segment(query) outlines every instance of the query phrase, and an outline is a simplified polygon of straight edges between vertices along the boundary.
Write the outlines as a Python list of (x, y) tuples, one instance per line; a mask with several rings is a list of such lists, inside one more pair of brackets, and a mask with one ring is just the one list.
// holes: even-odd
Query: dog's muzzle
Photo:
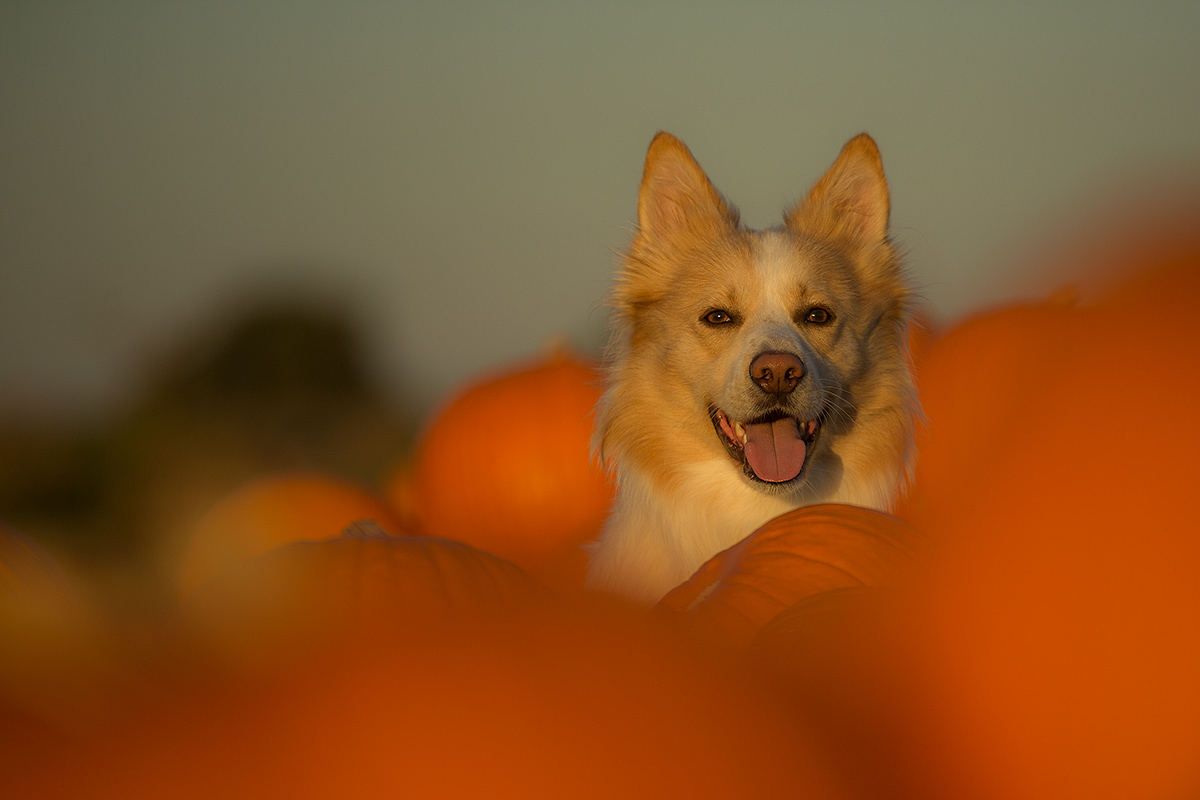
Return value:
[(772, 484), (781, 484), (796, 480), (802, 475), (811, 447), (820, 431), (820, 419), (802, 421), (781, 411), (771, 412), (764, 416), (745, 421), (734, 421), (720, 408), (710, 407), (710, 415), (717, 433), (729, 455), (742, 464), (746, 475), (753, 479)]

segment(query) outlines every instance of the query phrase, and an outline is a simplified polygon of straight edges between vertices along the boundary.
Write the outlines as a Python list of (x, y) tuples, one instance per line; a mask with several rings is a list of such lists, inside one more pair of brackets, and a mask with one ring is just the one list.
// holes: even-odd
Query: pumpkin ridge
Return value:
[[(916, 550), (908, 545), (905, 541), (889, 534), (874, 530), (867, 526), (857, 524), (853, 523), (843, 523), (840, 527), (851, 528), (856, 532), (869, 537), (876, 541), (886, 544), (909, 555), (916, 555)], [(903, 527), (912, 533), (914, 539), (923, 540), (925, 536), (916, 528), (897, 520), (902, 523)]]
[[(851, 578), (863, 585), (870, 585), (868, 580), (853, 573), (844, 568), (815, 557), (803, 555), (794, 552), (783, 550), (768, 550), (768, 551), (755, 552), (755, 556), (777, 556), (786, 557), (792, 559), (797, 559), (820, 566), (820, 567), (834, 570)], [(752, 586), (752, 584), (745, 584), (739, 583), (738, 585)]]
[[(743, 606), (755, 607), (755, 603), (749, 598), (744, 598), (748, 601), (741, 604), (727, 603), (726, 607), (744, 622), (751, 626), (760, 625), (764, 620), (758, 619), (758, 615), (743, 610)], [(744, 591), (754, 592), (762, 599), (778, 603), (780, 599), (753, 583), (735, 581), (731, 582)]]

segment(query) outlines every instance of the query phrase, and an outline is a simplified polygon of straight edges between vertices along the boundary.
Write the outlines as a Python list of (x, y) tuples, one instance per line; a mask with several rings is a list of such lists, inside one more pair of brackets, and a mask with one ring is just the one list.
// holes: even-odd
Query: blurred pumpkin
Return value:
[(919, 430), (916, 479), (895, 513), (924, 531), (926, 519), (933, 510), (961, 506), (968, 513), (972, 502), (957, 489), (964, 480), (971, 481), (971, 469), (966, 469), (960, 454), (971, 453), (976, 462), (994, 457), (1008, 441), (1018, 438), (1026, 396), (1016, 388), (1038, 379), (1029, 372), (1032, 364), (1045, 363), (1046, 343), (1071, 338), (1082, 312), (1066, 292), (1039, 303), (1018, 305), (979, 314), (956, 325), (946, 333), (924, 343), (916, 375), (927, 424)]
[(321, 476), (301, 473), (288, 473), (261, 478), (242, 487), (215, 504), (196, 524), (186, 544), (178, 577), (180, 589), (187, 594), (229, 566), (289, 542), (327, 539), (339, 536), (345, 526), (360, 519), (372, 519), (391, 534), (405, 530), (386, 501), (357, 486)]
[(121, 666), (108, 620), (98, 613), (83, 584), (35, 541), (16, 530), (0, 523), (0, 708), (8, 707), (54, 725), (73, 729), (99, 713), (108, 700), (107, 688), (118, 680)]
[(1200, 789), (1200, 681), (1200, 554), (1195, 487), (1200, 480), (1200, 372), (1193, 367), (1200, 349), (1200, 245), (1192, 225), (1192, 247), (1167, 251), (1149, 242), (1141, 274), (1092, 304), (1016, 307), (979, 316), (935, 342), (924, 365), (922, 388), (929, 426), (907, 514), (941, 546), (940, 562), (912, 617), (910, 654), (917, 664), (909, 692), (924, 703), (921, 756), (928, 772), (951, 782), (942, 796), (1002, 798), (1165, 798), (1195, 796)]
[(715, 640), (738, 646), (746, 644), (758, 629), (783, 610), (806, 597), (842, 587), (887, 585), (899, 581), (914, 564), (924, 538), (903, 521), (879, 512), (848, 505), (824, 504), (800, 508), (774, 518), (743, 540), (706, 562), (692, 577), (666, 595), (656, 606), (657, 611), (676, 616), (678, 623)]
[(59, 591), (67, 587), (68, 581), (63, 569), (46, 550), (20, 531), (0, 523), (0, 599)]
[(294, 648), (321, 647), (345, 641), (411, 641), (416, 637), (444, 631), (450, 626), (537, 607), (549, 599), (551, 593), (516, 565), (460, 542), (421, 536), (387, 534), (372, 521), (351, 525), (341, 536), (321, 541), (297, 541), (277, 548), (226, 571), (196, 592), (186, 613), (187, 631), (200, 635), (200, 642), (218, 646), (218, 655), (264, 660)]
[(399, 466), (388, 486), (393, 501), (415, 519), (422, 534), (462, 541), (510, 560), (557, 588), (581, 588), (587, 560), (581, 546), (598, 536), (614, 495), (609, 475), (590, 456), (593, 409), (601, 393), (596, 366), (560, 349), (539, 360), (480, 379), (449, 400), (422, 433), (412, 463)]
[[(830, 800), (846, 797), (808, 732), (754, 686), (627, 616), (574, 610), (560, 615), (493, 619), (421, 640), (400, 636), (370, 651), (352, 647), (316, 658), (286, 660), (267, 674), (246, 679), (201, 681), (131, 707), (128, 719), (81, 741), (38, 747), (18, 728), (0, 755), (6, 789), (20, 797), (207, 798), (215, 797), (368, 798), (649, 798), (808, 797)], [(289, 546), (280, 551), (327, 551), (333, 542)], [(461, 590), (456, 573), (449, 596)], [(448, 552), (443, 541), (432, 549)]]
[(746, 650), (745, 661), (756, 671), (757, 679), (795, 713), (807, 720), (833, 759), (841, 764), (843, 773), (858, 786), (862, 797), (936, 797), (937, 776), (914, 771), (912, 748), (925, 746), (914, 735), (913, 719), (921, 719), (926, 709), (911, 700), (913, 678), (906, 631), (909, 597), (905, 591), (875, 586), (852, 586), (816, 593), (779, 612), (756, 633)]

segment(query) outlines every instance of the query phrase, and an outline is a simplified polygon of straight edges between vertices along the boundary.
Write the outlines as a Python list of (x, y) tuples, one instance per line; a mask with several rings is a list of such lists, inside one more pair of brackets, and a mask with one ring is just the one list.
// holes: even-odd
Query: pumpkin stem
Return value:
[(365, 537), (388, 536), (387, 532), (373, 519), (361, 519), (353, 522), (345, 526), (340, 534), (344, 537), (356, 537), (361, 538)]

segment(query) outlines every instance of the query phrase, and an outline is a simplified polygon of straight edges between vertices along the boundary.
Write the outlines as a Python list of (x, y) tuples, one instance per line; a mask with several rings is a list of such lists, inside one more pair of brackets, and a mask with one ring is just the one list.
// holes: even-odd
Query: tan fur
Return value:
[[(705, 560), (740, 540), (770, 518), (796, 507), (821, 502), (843, 502), (885, 510), (893, 504), (912, 466), (915, 418), (920, 414), (906, 348), (912, 300), (895, 249), (887, 237), (888, 195), (878, 149), (865, 133), (851, 140), (804, 200), (786, 214), (784, 227), (763, 231), (746, 230), (680, 140), (662, 132), (650, 144), (638, 199), (638, 229), (623, 262), (612, 297), (613, 319), (605, 393), (598, 408), (595, 448), (617, 475), (619, 500), (589, 564), (589, 585), (649, 604), (689, 576)], [(793, 353), (804, 362), (805, 376), (789, 400), (798, 419), (823, 419), (800, 477), (788, 483), (768, 486), (747, 475), (722, 442), (710, 414), (716, 406), (748, 420), (763, 397), (748, 375), (753, 358), (764, 351)], [(704, 323), (710, 309), (731, 310), (737, 323), (717, 326)], [(832, 322), (816, 326), (803, 315), (816, 305), (833, 312)]]

